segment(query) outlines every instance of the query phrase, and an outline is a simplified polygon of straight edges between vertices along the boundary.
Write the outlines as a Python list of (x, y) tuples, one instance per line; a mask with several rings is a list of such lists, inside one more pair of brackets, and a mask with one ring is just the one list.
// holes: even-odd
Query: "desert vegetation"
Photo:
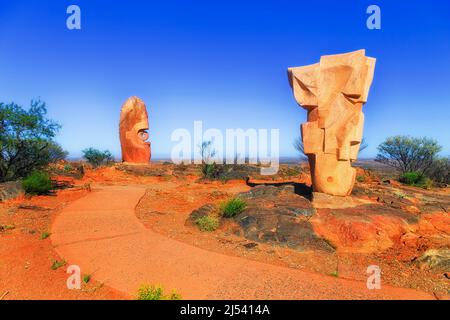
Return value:
[(95, 168), (97, 168), (104, 165), (108, 165), (112, 163), (114, 161), (111, 152), (107, 150), (103, 151), (101, 151), (97, 149), (91, 147), (91, 148), (84, 149), (82, 152), (83, 154), (83, 158), (91, 165)]
[(201, 217), (197, 218), (195, 222), (198, 226), (201, 231), (210, 232), (214, 231), (218, 228), (220, 223), (218, 217), (213, 215), (208, 215)]
[(408, 136), (394, 136), (386, 139), (378, 148), (378, 154), (375, 160), (397, 170), (400, 175), (400, 181), (406, 184), (421, 187), (430, 187), (433, 181), (439, 183), (450, 184), (449, 162), (449, 158), (439, 157), (442, 148), (436, 140), (424, 137), (420, 138), (416, 138)]
[(54, 139), (56, 135), (61, 127), (58, 123), (46, 117), (47, 111), (45, 102), (37, 100), (32, 102), (30, 107), (27, 111), (22, 107), (14, 103), (6, 104), (0, 102), (0, 182), (11, 181), (26, 177), (35, 171), (44, 169), (49, 164), (63, 159), (67, 156), (67, 152), (63, 150), (61, 146), (56, 143)]
[(222, 216), (225, 218), (232, 218), (243, 212), (246, 208), (247, 205), (245, 201), (239, 198), (233, 198), (221, 204), (221, 208)]
[(53, 187), (52, 182), (49, 175), (45, 172), (40, 171), (36, 171), (31, 174), (22, 181), (22, 185), (24, 189), (27, 194), (36, 195), (41, 195), (48, 194)]
[(176, 292), (177, 291), (173, 291), (169, 294), (166, 294), (165, 291), (164, 287), (159, 285), (143, 285), (139, 288), (137, 298), (139, 300), (181, 300), (181, 295)]

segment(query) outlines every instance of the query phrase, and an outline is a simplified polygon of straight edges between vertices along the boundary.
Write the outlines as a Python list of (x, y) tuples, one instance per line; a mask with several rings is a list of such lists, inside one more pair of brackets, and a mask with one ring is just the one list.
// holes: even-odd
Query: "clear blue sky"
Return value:
[[(64, 125), (57, 139), (74, 157), (79, 156), (82, 149), (91, 146), (112, 151), (119, 157), (118, 121), (121, 104), (130, 96), (136, 95), (144, 99), (149, 107), (153, 156), (166, 157), (174, 144), (170, 140), (171, 131), (178, 128), (193, 129), (194, 120), (202, 120), (207, 128), (280, 128), (281, 154), (285, 156), (296, 155), (292, 143), (299, 134), (299, 124), (305, 121), (306, 112), (297, 106), (288, 83), (286, 72), (287, 67), (316, 63), (321, 55), (340, 53), (365, 48), (368, 55), (378, 59), (374, 83), (364, 111), (366, 115), (365, 136), (369, 145), (363, 156), (375, 156), (377, 145), (388, 136), (402, 134), (436, 138), (444, 147), (444, 154), (450, 154), (450, 2), (441, 0), (413, 1), (365, 1), (361, 0), (347, 1), (180, 1), (34, 0), (30, 1), (0, 0), (0, 101), (18, 103), (28, 107), (30, 99), (39, 97), (48, 103), (49, 116)], [(66, 28), (66, 8), (72, 4), (80, 5), (82, 12), (82, 31), (71, 31)], [(366, 25), (366, 8), (371, 4), (380, 5), (382, 14), (382, 30), (367, 30)]]

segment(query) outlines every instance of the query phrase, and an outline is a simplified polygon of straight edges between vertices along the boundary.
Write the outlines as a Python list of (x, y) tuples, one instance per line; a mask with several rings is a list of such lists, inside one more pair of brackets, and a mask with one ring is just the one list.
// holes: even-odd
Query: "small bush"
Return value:
[(201, 168), (203, 178), (208, 179), (214, 180), (216, 179), (220, 179), (223, 173), (223, 166), (218, 165), (215, 163), (209, 164), (206, 163), (202, 164), (202, 170)]
[(91, 276), (92, 275), (84, 275), (83, 278), (83, 283), (84, 283), (86, 284), (90, 282)]
[(234, 198), (223, 204), (221, 208), (223, 217), (228, 218), (232, 218), (236, 216), (245, 210), (247, 206), (246, 202), (239, 198)]
[(432, 181), (420, 172), (408, 172), (401, 175), (399, 181), (405, 184), (424, 188), (431, 188), (432, 186)]
[(212, 232), (216, 230), (219, 226), (219, 220), (217, 217), (211, 216), (205, 216), (198, 218), (195, 222), (201, 231), (208, 232)]
[(365, 176), (357, 176), (356, 180), (360, 183), (364, 183), (365, 181)]
[(44, 240), (48, 238), (51, 234), (48, 232), (43, 232), (40, 237), (41, 240)]
[(22, 185), (26, 193), (31, 194), (37, 195), (48, 194), (52, 187), (52, 183), (50, 178), (48, 174), (38, 171), (33, 173), (26, 178), (22, 181)]
[(83, 158), (87, 160), (89, 164), (90, 164), (95, 168), (99, 167), (103, 165), (107, 165), (113, 162), (113, 157), (109, 150), (101, 151), (93, 148), (89, 148), (82, 151), (83, 153)]
[(403, 183), (409, 185), (414, 185), (420, 181), (422, 178), (423, 180), (423, 176), (421, 173), (417, 172), (408, 172), (401, 175), (399, 180)]
[(427, 176), (437, 183), (440, 184), (450, 184), (450, 157), (442, 157), (444, 158), (439, 158), (434, 161), (431, 167), (427, 172)]
[(66, 265), (66, 262), (63, 260), (64, 261), (60, 261), (54, 260), (51, 267), (52, 270), (56, 270)]
[(182, 298), (181, 294), (180, 294), (175, 291), (171, 291), (173, 292), (169, 295), (169, 299), (167, 300), (182, 300)]
[(338, 271), (335, 271), (331, 273), (330, 276), (335, 277), (337, 277), (338, 279), (339, 275)]
[(13, 225), (0, 225), (0, 232), (8, 231), (10, 230), (14, 230), (15, 228), (15, 226)]
[(165, 295), (163, 287), (158, 285), (159, 286), (149, 285), (144, 285), (139, 288), (138, 293), (138, 300), (181, 300), (181, 295), (177, 293), (174, 291), (170, 294), (169, 295)]

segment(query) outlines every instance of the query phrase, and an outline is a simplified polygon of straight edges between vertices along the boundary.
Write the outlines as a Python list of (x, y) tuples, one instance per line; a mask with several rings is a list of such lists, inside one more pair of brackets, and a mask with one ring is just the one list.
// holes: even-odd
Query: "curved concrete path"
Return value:
[(134, 209), (145, 192), (145, 186), (102, 186), (83, 198), (72, 203), (61, 212), (53, 223), (51, 239), (59, 255), (69, 263), (80, 266), (83, 274), (92, 274), (94, 279), (130, 295), (133, 298), (141, 284), (161, 284), (168, 290), (175, 289), (186, 299), (433, 299), (432, 295), (412, 290), (384, 286), (381, 290), (368, 290), (365, 283), (326, 276), (252, 261), (237, 257), (232, 257), (208, 251), (182, 243), (153, 232), (142, 225), (135, 215)]

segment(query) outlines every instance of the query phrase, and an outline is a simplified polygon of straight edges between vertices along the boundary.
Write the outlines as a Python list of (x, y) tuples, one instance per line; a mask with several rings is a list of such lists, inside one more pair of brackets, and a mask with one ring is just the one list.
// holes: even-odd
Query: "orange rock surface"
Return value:
[(120, 118), (120, 137), (122, 152), (122, 159), (124, 162), (135, 163), (146, 163), (150, 162), (151, 156), (151, 147), (150, 142), (147, 141), (149, 137), (147, 130), (149, 129), (148, 114), (145, 103), (137, 97), (131, 97), (122, 106)]
[(364, 116), (362, 108), (366, 101), (373, 78), (376, 59), (365, 56), (365, 49), (354, 52), (336, 55), (323, 56), (318, 64), (288, 69), (289, 80), (296, 100), (302, 107), (308, 111), (308, 121), (301, 126), (304, 151), (309, 159), (314, 191), (339, 196), (345, 196), (350, 194), (355, 183), (356, 171), (350, 164), (357, 159), (363, 134)]

